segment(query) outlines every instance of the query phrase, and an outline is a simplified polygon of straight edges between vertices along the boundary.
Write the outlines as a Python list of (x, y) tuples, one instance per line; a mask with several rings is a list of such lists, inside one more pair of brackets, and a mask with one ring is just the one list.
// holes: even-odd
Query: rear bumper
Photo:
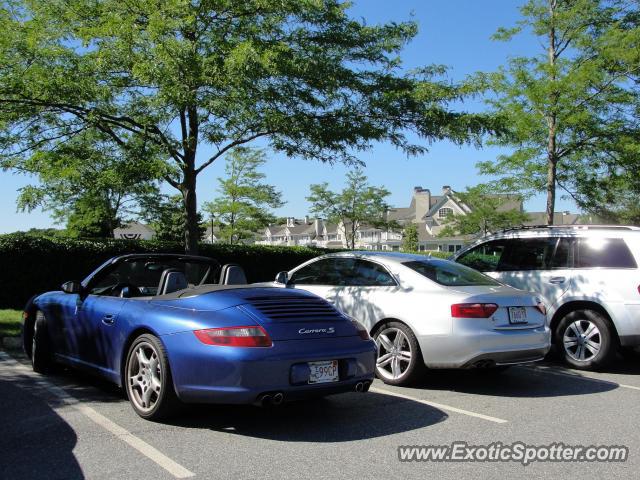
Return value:
[(478, 368), (494, 366), (511, 365), (530, 363), (543, 360), (550, 348), (538, 348), (530, 350), (520, 350), (512, 352), (494, 352), (481, 354), (469, 360), (462, 368)]
[[(176, 393), (181, 400), (188, 403), (218, 403), (241, 404), (255, 403), (262, 394), (279, 392), (283, 393), (285, 401), (309, 397), (352, 391), (358, 382), (372, 382), (374, 375), (376, 350), (373, 341), (363, 341), (358, 337), (281, 341), (268, 348), (243, 348), (203, 345), (191, 332), (162, 336), (168, 354)], [(357, 366), (350, 376), (341, 371), (340, 381), (331, 383), (294, 385), (291, 378), (291, 367), (295, 364), (322, 360), (348, 360)]]
[(418, 337), (426, 365), (430, 368), (471, 368), (483, 363), (501, 365), (525, 363), (541, 360), (548, 352), (550, 348), (551, 336), (549, 328), (545, 326), (531, 329), (513, 330), (460, 331), (444, 336), (428, 336)]

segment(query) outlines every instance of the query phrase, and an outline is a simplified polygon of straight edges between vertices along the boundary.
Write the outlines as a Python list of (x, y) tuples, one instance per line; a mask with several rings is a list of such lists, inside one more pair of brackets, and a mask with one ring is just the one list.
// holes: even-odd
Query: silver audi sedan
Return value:
[(378, 345), (377, 374), (387, 384), (400, 385), (412, 383), (428, 368), (480, 368), (499, 371), (510, 365), (540, 361), (550, 349), (550, 331), (547, 324), (545, 302), (541, 296), (507, 286), (475, 270), (449, 261), (426, 256), (389, 252), (371, 252), (365, 251), (329, 254), (309, 261), (288, 272), (280, 272), (275, 280), (281, 287), (304, 289), (328, 300), (346, 314), (364, 324)]

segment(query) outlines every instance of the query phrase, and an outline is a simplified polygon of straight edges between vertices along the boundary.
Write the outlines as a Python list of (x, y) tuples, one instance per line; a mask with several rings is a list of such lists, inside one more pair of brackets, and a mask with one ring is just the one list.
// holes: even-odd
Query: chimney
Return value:
[(322, 232), (322, 228), (321, 219), (317, 218), (315, 218), (314, 221), (314, 228), (316, 237), (317, 237), (321, 236)]
[(310, 223), (309, 220), (309, 216), (307, 215), (305, 215), (304, 220), (305, 225), (308, 225)]
[(420, 187), (414, 187), (414, 191), (413, 195), (412, 204), (414, 207), (415, 216), (414, 220), (419, 223), (431, 208), (430, 201), (431, 203), (430, 193), (430, 189), (424, 189)]
[(444, 185), (442, 188), (442, 194), (445, 195), (450, 194), (451, 192), (451, 187), (448, 185)]
[(294, 227), (295, 225), (295, 218), (293, 217), (287, 217), (287, 227)]

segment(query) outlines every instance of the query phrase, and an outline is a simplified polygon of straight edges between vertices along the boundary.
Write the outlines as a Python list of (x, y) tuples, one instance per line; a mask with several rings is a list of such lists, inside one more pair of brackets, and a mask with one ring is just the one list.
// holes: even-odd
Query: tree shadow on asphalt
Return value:
[(0, 380), (0, 410), (4, 413), (0, 418), (0, 457), (0, 479), (60, 479), (71, 480), (84, 478), (83, 473), (72, 451), (78, 441), (74, 430), (43, 400), (8, 381)]
[(286, 403), (277, 407), (265, 408), (250, 406), (208, 405), (187, 405), (179, 416), (166, 423), (185, 428), (207, 429), (265, 439), (292, 442), (343, 442), (381, 437), (427, 427), (442, 422), (448, 418), (447, 414), (436, 408), (417, 402), (379, 393), (369, 392), (365, 394), (359, 393), (346, 393), (325, 398)]

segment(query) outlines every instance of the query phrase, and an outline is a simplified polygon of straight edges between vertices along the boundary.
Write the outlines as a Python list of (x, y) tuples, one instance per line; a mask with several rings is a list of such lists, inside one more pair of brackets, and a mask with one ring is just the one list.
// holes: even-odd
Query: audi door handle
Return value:
[(115, 321), (115, 319), (114, 315), (107, 314), (109, 315), (105, 315), (102, 319), (102, 323), (103, 323), (106, 325), (113, 325)]
[(566, 280), (566, 278), (562, 276), (558, 276), (560, 277), (552, 277), (549, 281), (549, 283), (554, 284), (561, 284), (565, 282)]

